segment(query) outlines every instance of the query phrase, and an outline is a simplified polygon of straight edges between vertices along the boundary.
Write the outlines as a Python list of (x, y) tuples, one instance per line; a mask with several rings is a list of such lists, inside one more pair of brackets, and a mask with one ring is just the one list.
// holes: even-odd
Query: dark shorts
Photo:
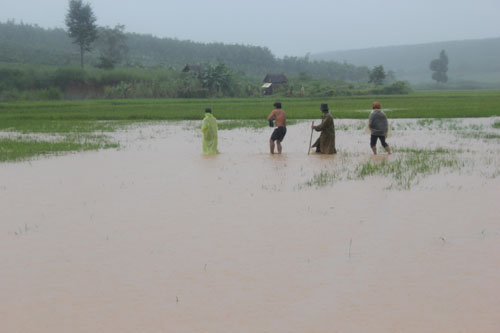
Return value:
[(271, 141), (275, 141), (277, 140), (281, 142), (284, 138), (286, 134), (287, 129), (283, 126), (278, 126), (273, 132), (271, 136)]
[(387, 147), (388, 145), (385, 140), (385, 136), (379, 136), (371, 135), (370, 141), (370, 145), (371, 147), (375, 147), (377, 142), (377, 139), (379, 139), (383, 147)]

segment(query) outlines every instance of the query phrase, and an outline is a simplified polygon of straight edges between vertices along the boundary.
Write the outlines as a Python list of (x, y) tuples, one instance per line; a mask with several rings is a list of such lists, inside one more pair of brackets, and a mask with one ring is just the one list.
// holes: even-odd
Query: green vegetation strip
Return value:
[(462, 159), (456, 156), (457, 151), (453, 151), (442, 148), (438, 148), (434, 150), (410, 149), (399, 149), (397, 154), (389, 157), (381, 161), (367, 161), (361, 162), (354, 166), (347, 164), (344, 159), (335, 165), (335, 169), (321, 172), (316, 174), (302, 185), (299, 187), (322, 187), (330, 185), (342, 180), (361, 180), (371, 176), (381, 176), (391, 178), (393, 181), (388, 188), (407, 190), (418, 183), (423, 177), (438, 173), (444, 169), (452, 171), (459, 171), (469, 163), (469, 160)]
[(75, 138), (67, 138), (63, 141), (48, 141), (13, 139), (0, 139), (0, 162), (11, 161), (20, 161), (32, 158), (36, 156), (45, 155), (52, 155), (69, 152), (95, 150), (103, 148), (114, 148), (118, 147), (118, 144), (105, 141), (106, 140), (93, 140), (80, 142)]
[[(227, 122), (220, 122), (220, 129), (247, 128), (261, 128), (267, 126), (266, 119), (272, 109), (272, 105), (276, 98), (170, 99), (140, 99), (28, 102), (0, 103), (0, 131), (21, 133), (69, 134), (93, 135), (97, 132), (102, 133), (111, 132), (118, 128), (134, 123), (147, 121), (202, 120), (205, 107), (211, 107), (216, 117)], [(421, 126), (432, 126), (434, 119), (447, 118), (500, 116), (500, 91), (469, 91), (447, 92), (421, 92), (408, 95), (397, 95), (321, 98), (279, 98), (288, 114), (289, 124), (301, 119), (318, 119), (322, 116), (318, 106), (323, 102), (328, 103), (335, 118), (340, 119), (367, 119), (373, 100), (379, 100), (390, 119), (401, 118), (421, 118)], [(28, 141), (27, 145), (31, 145), (31, 157), (49, 152), (74, 151), (82, 149), (78, 141), (71, 141), (73, 145), (66, 146), (74, 148), (62, 148), (61, 143), (49, 141), (43, 146)], [(1, 140), (0, 145), (0, 161), (19, 160), (23, 153), (16, 157), (9, 157), (14, 155), (6, 153), (10, 141)], [(88, 149), (105, 148), (118, 145), (107, 142), (103, 145), (90, 145)], [(499, 134), (491, 133), (486, 136), (481, 134), (477, 137), (496, 139)], [(500, 122), (495, 122), (493, 128), (500, 128)], [(454, 124), (447, 124), (449, 130)]]
[[(52, 121), (89, 121), (110, 120), (133, 121), (168, 120), (202, 120), (204, 107), (211, 107), (216, 117), (221, 120), (230, 120), (265, 119), (271, 111), (274, 98), (261, 98), (231, 99), (164, 99), (67, 101), (0, 103), (0, 130), (12, 126), (21, 126), (22, 122), (31, 120)], [(280, 98), (290, 119), (311, 119), (320, 118), (319, 104), (323, 102), (328, 103), (335, 118), (363, 119), (367, 117), (373, 101), (378, 99), (390, 118), (448, 118), (500, 116), (500, 91), (466, 92), (421, 92), (408, 95), (388, 96), (370, 96), (331, 98)]]
[[(260, 120), (231, 120), (227, 121), (223, 121), (218, 123), (218, 129), (221, 130), (229, 130), (241, 128), (258, 129), (264, 128), (268, 127), (268, 122)], [(297, 123), (297, 120), (287, 120), (287, 126), (293, 125)]]
[(366, 162), (357, 166), (354, 172), (355, 176), (359, 179), (363, 179), (369, 176), (380, 176), (391, 177), (394, 181), (392, 186), (398, 189), (410, 189), (412, 185), (416, 184), (421, 177), (439, 173), (443, 169), (454, 169), (458, 170), (462, 167), (464, 162), (461, 162), (456, 156), (448, 154), (443, 154), (436, 151), (423, 151), (421, 152), (415, 152), (404, 154), (392, 160), (384, 160), (380, 163)]

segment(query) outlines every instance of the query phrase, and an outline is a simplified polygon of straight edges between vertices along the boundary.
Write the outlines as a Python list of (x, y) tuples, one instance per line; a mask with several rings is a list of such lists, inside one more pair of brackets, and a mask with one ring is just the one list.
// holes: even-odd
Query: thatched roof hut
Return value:
[(288, 82), (288, 81), (287, 77), (283, 74), (267, 74), (263, 81), (264, 83), (283, 84)]
[(192, 65), (188, 64), (183, 68), (182, 72), (191, 72), (189, 71), (196, 72), (201, 72), (203, 69), (201, 65)]

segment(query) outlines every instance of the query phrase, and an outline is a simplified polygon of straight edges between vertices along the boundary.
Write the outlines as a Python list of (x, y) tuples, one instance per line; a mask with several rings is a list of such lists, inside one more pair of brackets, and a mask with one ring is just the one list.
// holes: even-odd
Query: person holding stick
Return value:
[(310, 138), (309, 144), (308, 147), (308, 155), (310, 154), (312, 139), (314, 128), (313, 130), (314, 126), (314, 121), (312, 121), (311, 133)]
[(270, 153), (274, 155), (275, 145), (275, 140), (278, 151), (278, 155), (282, 153), (282, 147), (281, 143), (285, 137), (287, 129), (286, 128), (286, 114), (284, 110), (282, 110), (282, 106), (280, 102), (276, 102), (273, 104), (274, 108), (268, 117), (269, 125), (270, 127), (274, 127), (274, 120), (277, 127), (273, 132), (270, 139)]
[(313, 122), (311, 129), (321, 132), (320, 136), (312, 146), (312, 148), (316, 148), (316, 153), (329, 154), (336, 154), (337, 152), (335, 146), (335, 132), (334, 121), (333, 117), (329, 111), (328, 104), (322, 102), (320, 109), (323, 113), (321, 125), (315, 126)]

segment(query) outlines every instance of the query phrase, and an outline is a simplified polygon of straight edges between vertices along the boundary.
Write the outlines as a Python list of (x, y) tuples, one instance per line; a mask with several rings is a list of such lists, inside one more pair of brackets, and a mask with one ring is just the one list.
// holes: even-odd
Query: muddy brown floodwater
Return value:
[[(500, 323), (500, 188), (499, 165), (500, 140), (454, 134), (458, 125), (464, 131), (482, 128), (494, 134), (493, 119), (472, 119), (419, 125), (416, 120), (394, 121), (393, 155), (370, 156), (369, 140), (359, 121), (337, 120), (337, 156), (307, 156), (310, 122), (290, 126), (283, 145), (283, 156), (270, 156), (267, 151), (270, 129), (219, 131), (221, 155), (202, 157), (198, 122), (149, 124), (115, 134), (123, 148), (37, 159), (26, 163), (0, 163), (0, 332), (121, 332), (499, 332)], [(318, 172), (331, 170), (342, 164), (395, 159), (403, 148), (429, 149), (438, 147), (462, 149), (457, 158), (474, 163), (457, 170), (440, 171), (422, 178), (408, 190), (388, 189), (391, 179), (382, 176), (340, 180), (324, 187), (302, 186)]]

